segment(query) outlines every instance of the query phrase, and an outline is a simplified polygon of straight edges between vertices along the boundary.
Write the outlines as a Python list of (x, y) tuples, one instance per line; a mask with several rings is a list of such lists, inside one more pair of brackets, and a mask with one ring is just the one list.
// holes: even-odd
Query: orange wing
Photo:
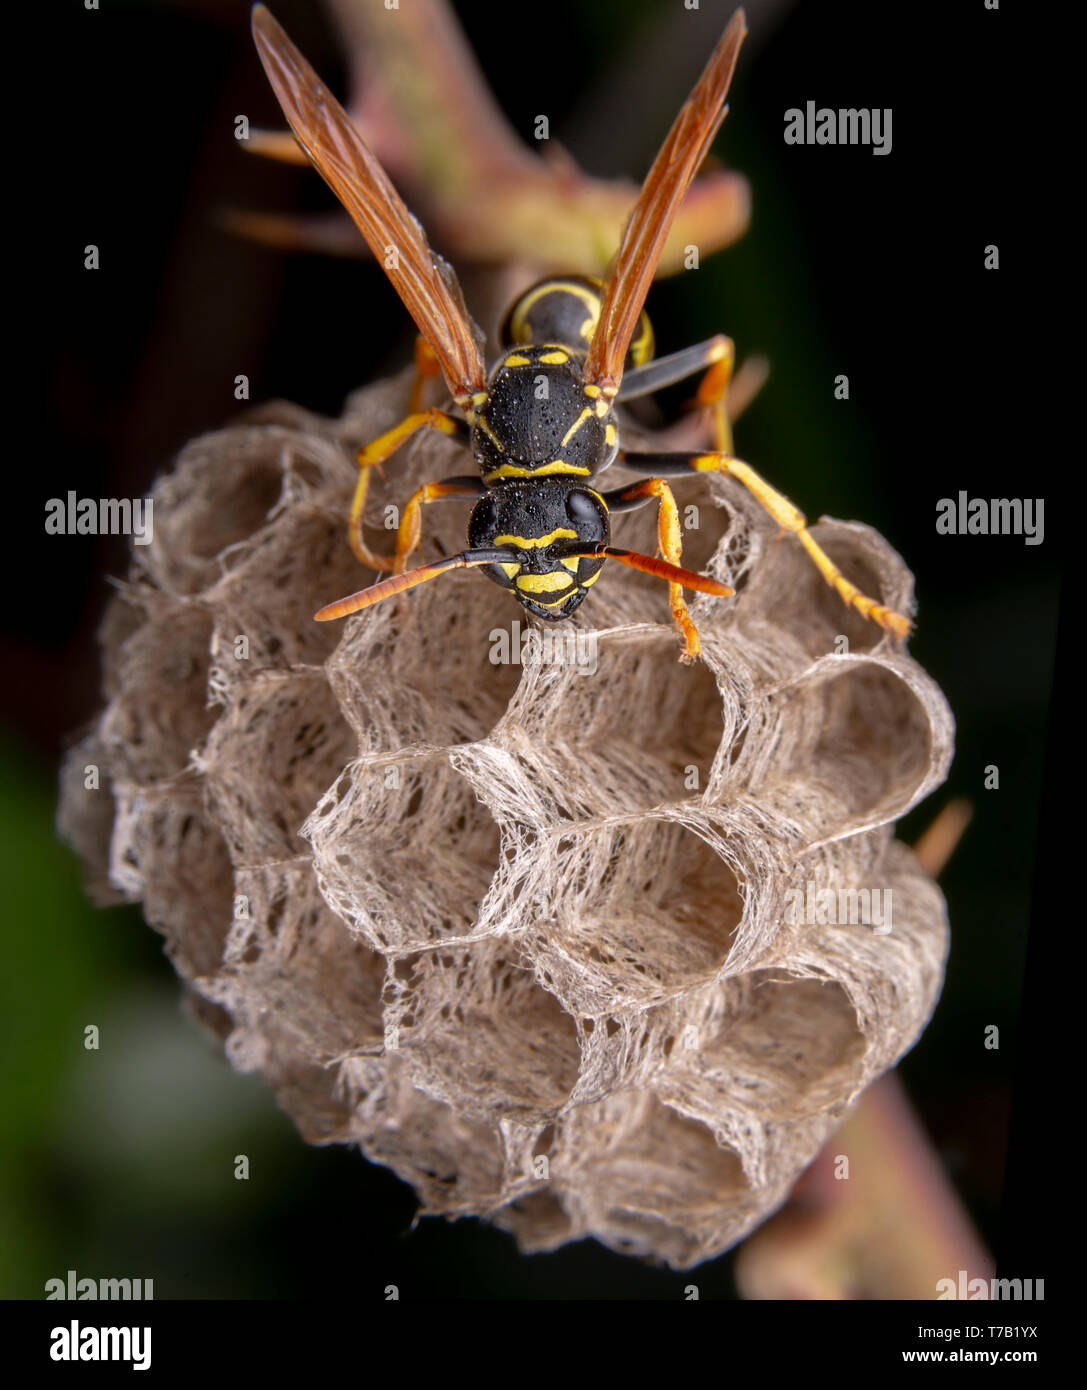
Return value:
[(585, 378), (610, 394), (618, 388), (627, 351), (676, 213), (728, 109), (724, 104), (746, 29), (743, 9), (737, 11), (720, 39), (699, 80), (678, 115), (648, 175), (628, 221), (606, 288), (601, 313), (585, 362)]
[(461, 403), (485, 386), (486, 372), (482, 334), (470, 318), (456, 276), (447, 263), (431, 251), (423, 231), (341, 107), (267, 9), (258, 3), (252, 11), (252, 32), (262, 64), (289, 123), (304, 151), (359, 227), (378, 263), (382, 265), (421, 333), (433, 349), (451, 392)]

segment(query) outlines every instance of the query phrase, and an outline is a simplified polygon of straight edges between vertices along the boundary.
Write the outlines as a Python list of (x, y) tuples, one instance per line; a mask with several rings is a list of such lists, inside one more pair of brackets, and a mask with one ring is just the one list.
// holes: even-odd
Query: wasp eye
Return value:
[(586, 491), (581, 489), (572, 489), (566, 496), (566, 507), (569, 518), (577, 525), (599, 524), (600, 506), (594, 497)]

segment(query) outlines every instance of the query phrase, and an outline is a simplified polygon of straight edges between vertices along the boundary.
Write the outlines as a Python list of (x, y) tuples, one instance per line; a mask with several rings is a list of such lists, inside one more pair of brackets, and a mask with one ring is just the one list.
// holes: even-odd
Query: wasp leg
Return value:
[(745, 359), (733, 376), (728, 386), (725, 402), (728, 419), (734, 423), (746, 410), (766, 383), (769, 375), (769, 362), (764, 356), (756, 355)]
[(654, 359), (624, 373), (616, 399), (621, 402), (646, 395), (672, 385), (724, 360), (734, 361), (734, 344), (724, 335), (718, 335), (708, 340), (664, 357)]
[(393, 568), (394, 573), (398, 574), (403, 572), (412, 553), (419, 544), (421, 533), (421, 509), (424, 504), (449, 496), (481, 497), (487, 492), (487, 488), (480, 478), (471, 476), (457, 476), (442, 481), (424, 483), (411, 496), (403, 512), (397, 534), (396, 553)]
[(739, 370), (735, 371), (735, 349), (732, 340), (723, 334), (625, 373), (617, 399), (623, 401), (646, 395), (707, 369), (689, 408), (712, 413), (714, 447), (722, 452), (730, 454), (733, 448), (731, 426), (757, 395), (769, 374), (765, 358), (757, 357), (746, 360)]
[(730, 455), (733, 447), (731, 422), (726, 407), (727, 397), (735, 363), (735, 352), (733, 342), (726, 337), (727, 351), (721, 358), (712, 364), (700, 383), (693, 402), (694, 408), (711, 413), (714, 445), (716, 450)]
[(430, 427), (468, 443), (471, 431), (465, 422), (441, 410), (431, 409), (408, 415), (401, 423), (369, 443), (358, 451), (359, 476), (349, 512), (349, 542), (357, 558), (369, 567), (379, 570), (394, 570), (397, 558), (378, 555), (369, 549), (363, 537), (363, 516), (367, 494), (370, 468), (381, 465), (404, 441), (421, 428)]
[[(619, 512), (636, 508), (654, 498), (659, 499), (658, 524), (658, 542), (661, 555), (671, 566), (680, 567), (682, 544), (678, 511), (674, 496), (668, 484), (660, 478), (653, 478), (602, 494), (609, 511)], [(680, 656), (681, 661), (688, 663), (700, 656), (701, 645), (697, 630), (684, 601), (682, 584), (669, 582), (669, 600), (673, 619), (684, 640), (684, 648)]]
[(689, 453), (626, 453), (621, 451), (617, 459), (632, 470), (674, 477), (693, 472), (718, 472), (734, 478), (751, 492), (783, 530), (795, 534), (828, 584), (835, 589), (844, 602), (900, 639), (908, 636), (911, 625), (909, 619), (865, 595), (845, 577), (808, 531), (805, 516), (783, 495), (766, 482), (750, 465), (723, 452)]
[(414, 346), (414, 359), (416, 375), (409, 398), (409, 413), (421, 412), (424, 389), (427, 381), (441, 375), (441, 370), (437, 357), (425, 338), (418, 336)]
[(734, 356), (730, 355), (711, 366), (700, 383), (694, 399), (689, 403), (688, 408), (710, 413), (714, 448), (718, 451), (731, 455), (733, 448), (732, 425), (750, 404), (764, 384), (769, 374), (769, 365), (766, 359), (758, 356), (746, 359), (738, 371), (734, 370)]

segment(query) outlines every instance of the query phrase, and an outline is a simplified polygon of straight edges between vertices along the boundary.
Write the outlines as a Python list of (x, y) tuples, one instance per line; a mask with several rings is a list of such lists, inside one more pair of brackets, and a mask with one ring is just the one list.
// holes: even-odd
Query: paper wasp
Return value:
[[(824, 577), (848, 604), (901, 638), (909, 631), (909, 620), (860, 593), (811, 537), (801, 512), (732, 453), (723, 402), (733, 363), (733, 344), (725, 337), (652, 361), (652, 334), (643, 308), (671, 223), (727, 111), (725, 100), (746, 29), (742, 10), (735, 13), (657, 155), (627, 223), (610, 275), (604, 284), (583, 277), (551, 278), (523, 294), (506, 317), (506, 347), (488, 375), (481, 334), (471, 319), (452, 268), (432, 252), (419, 225), (343, 110), (265, 7), (257, 4), (252, 13), (253, 36), (267, 76), (300, 145), (356, 223), (422, 334), (416, 357), (420, 381), (440, 371), (464, 419), (440, 409), (419, 410), (417, 396), (406, 420), (359, 451), (360, 473), (348, 523), (351, 546), (362, 562), (392, 575), (317, 612), (318, 621), (343, 617), (458, 568), (479, 567), (542, 620), (561, 621), (575, 612), (609, 557), (668, 582), (672, 615), (683, 638), (682, 661), (699, 655), (699, 636), (682, 597), (684, 588), (727, 597), (735, 591), (716, 580), (681, 568), (681, 533), (675, 500), (665, 477), (712, 470), (733, 477), (751, 491), (783, 529), (795, 533)], [(425, 484), (413, 494), (402, 514), (393, 558), (369, 550), (361, 529), (369, 472), (416, 431), (427, 426), (469, 445), (482, 476), (460, 476)], [(714, 411), (717, 449), (705, 452), (641, 453), (621, 449), (615, 404), (701, 372), (706, 371), (697, 400)], [(422, 505), (450, 495), (477, 499), (468, 526), (469, 549), (409, 570), (405, 566), (420, 540)], [(657, 499), (659, 558), (611, 547), (609, 515), (641, 505)], [(591, 481), (616, 459), (647, 479), (602, 494)]]

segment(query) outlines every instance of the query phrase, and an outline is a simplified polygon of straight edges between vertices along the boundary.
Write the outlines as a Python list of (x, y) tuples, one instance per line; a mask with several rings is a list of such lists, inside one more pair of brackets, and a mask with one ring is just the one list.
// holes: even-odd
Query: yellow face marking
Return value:
[(506, 574), (509, 579), (514, 579), (521, 569), (521, 565), (514, 563), (500, 563), (500, 567)]
[(617, 432), (614, 424), (608, 423), (605, 428), (605, 443), (609, 448), (615, 445), (617, 441)]
[(573, 465), (561, 460), (555, 460), (536, 468), (530, 468), (517, 465), (505, 464), (483, 476), (485, 483), (501, 477), (533, 477), (558, 474), (569, 474), (587, 476), (593, 471), (588, 467)]
[(477, 423), (499, 452), (505, 452), (501, 442), (494, 433), (489, 423), (483, 415), (477, 416)]
[(572, 582), (568, 574), (556, 572), (541, 574), (520, 574), (516, 581), (517, 588), (523, 591), (535, 594), (542, 593), (553, 593), (559, 590), (570, 590)]
[(561, 606), (567, 602), (575, 590), (572, 590), (555, 599), (546, 600), (538, 596), (533, 598), (534, 603), (544, 608)]
[(591, 575), (579, 581), (583, 589), (593, 585), (603, 572), (603, 567), (602, 567)]
[(559, 350), (555, 350), (541, 354), (537, 360), (539, 363), (549, 365), (561, 365), (569, 362), (569, 356), (565, 351)]
[(521, 354), (510, 354), (503, 360), (503, 365), (512, 367), (532, 366), (531, 359)]
[(565, 447), (574, 435), (579, 430), (586, 420), (592, 418), (593, 412), (590, 408), (584, 408), (577, 420), (566, 433), (561, 442), (561, 446)]
[(580, 564), (580, 556), (564, 557), (561, 562), (572, 573), (576, 575)]
[(577, 533), (572, 528), (560, 527), (544, 536), (527, 538), (515, 535), (508, 534), (496, 536), (491, 544), (497, 547), (509, 544), (528, 549), (545, 547), (560, 539), (577, 539)]

